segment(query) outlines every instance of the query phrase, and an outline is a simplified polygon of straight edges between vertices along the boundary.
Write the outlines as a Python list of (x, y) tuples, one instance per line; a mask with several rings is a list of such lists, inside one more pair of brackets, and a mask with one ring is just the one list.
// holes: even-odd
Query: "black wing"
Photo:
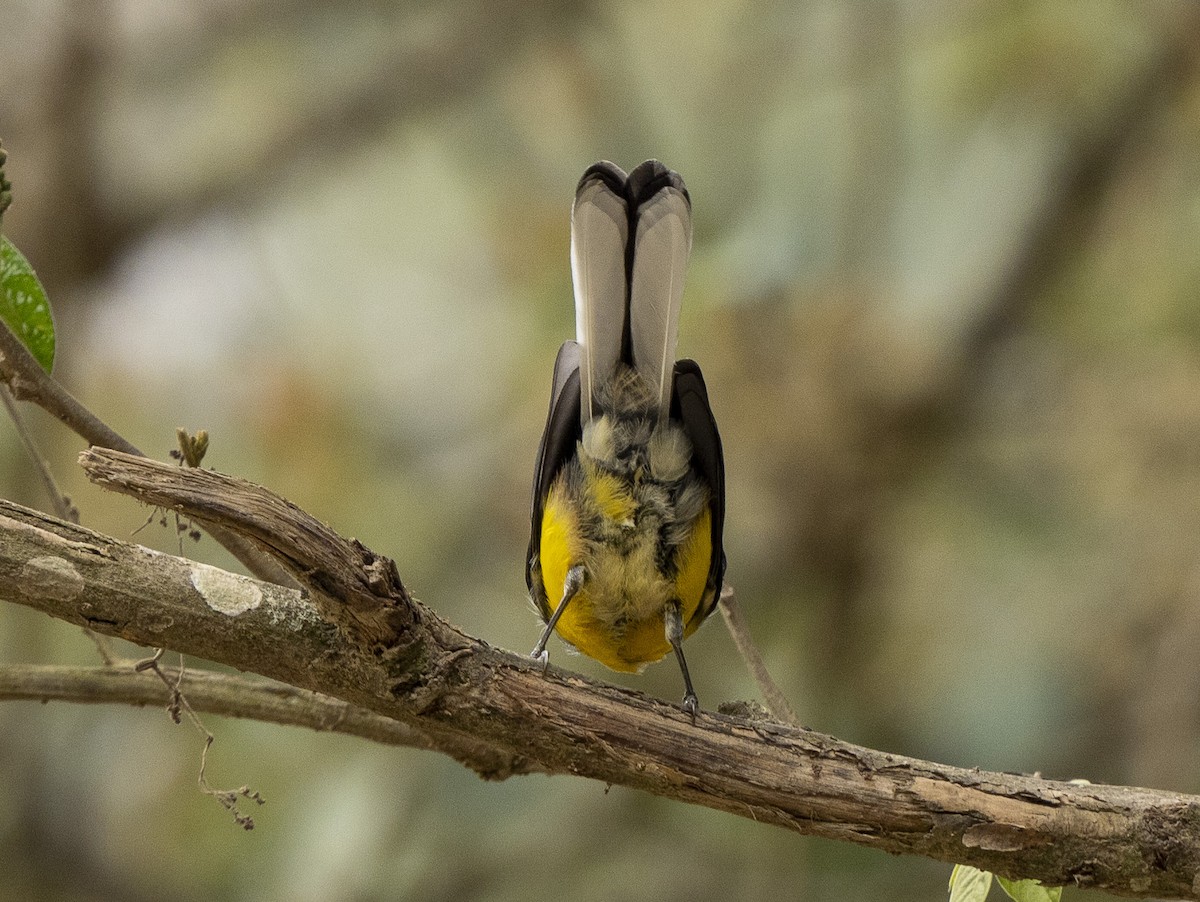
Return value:
[(715, 420), (710, 407), (705, 384), (699, 365), (689, 358), (675, 363), (672, 415), (680, 421), (693, 446), (693, 465), (710, 486), (712, 515), (711, 528), (712, 557), (709, 574), (708, 585), (712, 592), (711, 600), (697, 610), (692, 619), (703, 619), (714, 611), (721, 592), (726, 561), (723, 549), (723, 525), (725, 510), (725, 496), (723, 451)]
[(555, 363), (551, 400), (547, 422), (538, 450), (533, 484), (531, 518), (531, 534), (526, 571), (527, 585), (544, 618), (551, 616), (540, 574), (540, 543), (544, 503), (552, 483), (561, 468), (576, 452), (576, 444), (582, 436), (581, 422), (580, 346), (574, 341), (567, 341), (561, 347)]

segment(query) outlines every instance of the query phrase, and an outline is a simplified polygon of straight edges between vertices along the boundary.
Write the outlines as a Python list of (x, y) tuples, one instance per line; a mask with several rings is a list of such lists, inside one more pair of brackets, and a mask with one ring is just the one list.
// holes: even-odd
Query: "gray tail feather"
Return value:
[(576, 304), (577, 340), (582, 347), (581, 376), (581, 419), (585, 425), (594, 415), (597, 389), (613, 375), (619, 362), (631, 364), (645, 381), (658, 402), (659, 417), (664, 420), (669, 413), (683, 282), (692, 236), (690, 200), (682, 179), (658, 161), (648, 160), (627, 175), (616, 165), (602, 161), (588, 168), (578, 186), (572, 216), (571, 255)]

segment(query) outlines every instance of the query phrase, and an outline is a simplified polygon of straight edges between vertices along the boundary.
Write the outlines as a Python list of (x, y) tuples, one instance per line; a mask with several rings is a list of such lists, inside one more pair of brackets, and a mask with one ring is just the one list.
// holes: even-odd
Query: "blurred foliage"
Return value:
[[(729, 573), (771, 668), (808, 724), (856, 742), (951, 763), (1199, 792), (1200, 592), (1192, 540), (1200, 528), (1200, 13), (1192, 0), (878, 2), (753, 0), (314, 2), (310, 0), (0, 1), (0, 121), (15, 198), (4, 228), (39, 270), (58, 314), (58, 377), (137, 446), (165, 458), (180, 426), (212, 436), (205, 464), (262, 482), (396, 561), (416, 595), (471, 633), (523, 653), (538, 635), (522, 580), (532, 456), (545, 414), (553, 354), (573, 327), (566, 245), (574, 181), (592, 160), (661, 158), (687, 178), (697, 233), (681, 326), (681, 352), (702, 362), (727, 449)], [(0, 705), (0, 894), (26, 899), (502, 899), (941, 898), (949, 868), (813, 839), (579, 780), (530, 778), (488, 785), (437, 756), (213, 717), (209, 778), (223, 785), (251, 784), (269, 799), (247, 835), (194, 788), (200, 741), (156, 711)], [(0, 662), (96, 661), (92, 644), (68, 627), (14, 605), (0, 606)], [(54, 422), (29, 416), (87, 526), (126, 537), (146, 513), (86, 485), (73, 465), (80, 442)], [(689, 640), (689, 660), (705, 707), (754, 692), (720, 625)], [(11, 430), (0, 427), (0, 496), (45, 505)], [(671, 665), (625, 678), (554, 646), (557, 662), (674, 700), (681, 688)], [(223, 567), (234, 563), (207, 539), (186, 551)], [(175, 552), (171, 528), (137, 540)]]

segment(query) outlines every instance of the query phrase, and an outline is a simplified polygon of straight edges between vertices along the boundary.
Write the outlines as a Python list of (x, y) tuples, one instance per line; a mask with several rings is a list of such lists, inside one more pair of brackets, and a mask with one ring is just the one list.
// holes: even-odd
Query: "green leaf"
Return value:
[(55, 332), (50, 306), (42, 286), (28, 261), (6, 237), (0, 235), (0, 317), (26, 346), (41, 366), (49, 373), (52, 368), (55, 350)]
[(8, 155), (0, 143), (0, 219), (2, 219), (4, 213), (12, 203), (12, 186), (5, 175), (4, 168)]
[(1038, 881), (1030, 879), (1014, 880), (1002, 877), (997, 877), (1000, 886), (1009, 897), (1017, 902), (1060, 902), (1063, 887), (1045, 887)]
[(951, 875), (949, 886), (950, 891), (949, 902), (983, 902), (986, 898), (990, 889), (993, 877), (992, 873), (980, 870), (970, 866), (955, 865)]

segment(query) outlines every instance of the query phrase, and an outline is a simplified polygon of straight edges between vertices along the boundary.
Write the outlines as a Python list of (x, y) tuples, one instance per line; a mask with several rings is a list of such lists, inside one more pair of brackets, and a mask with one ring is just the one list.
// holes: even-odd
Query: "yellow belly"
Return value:
[(582, 562), (587, 572), (586, 582), (561, 615), (556, 627), (558, 634), (581, 652), (618, 671), (637, 671), (672, 651), (665, 635), (664, 609), (675, 598), (679, 599), (686, 637), (700, 624), (692, 618), (704, 599), (711, 559), (711, 512), (706, 506), (678, 551), (676, 576), (670, 580), (659, 571), (654, 561), (654, 535), (623, 553), (588, 542), (580, 532), (578, 521), (559, 484), (554, 485), (548, 495), (543, 515), (540, 555), (543, 583), (551, 610), (561, 601), (566, 571)]

